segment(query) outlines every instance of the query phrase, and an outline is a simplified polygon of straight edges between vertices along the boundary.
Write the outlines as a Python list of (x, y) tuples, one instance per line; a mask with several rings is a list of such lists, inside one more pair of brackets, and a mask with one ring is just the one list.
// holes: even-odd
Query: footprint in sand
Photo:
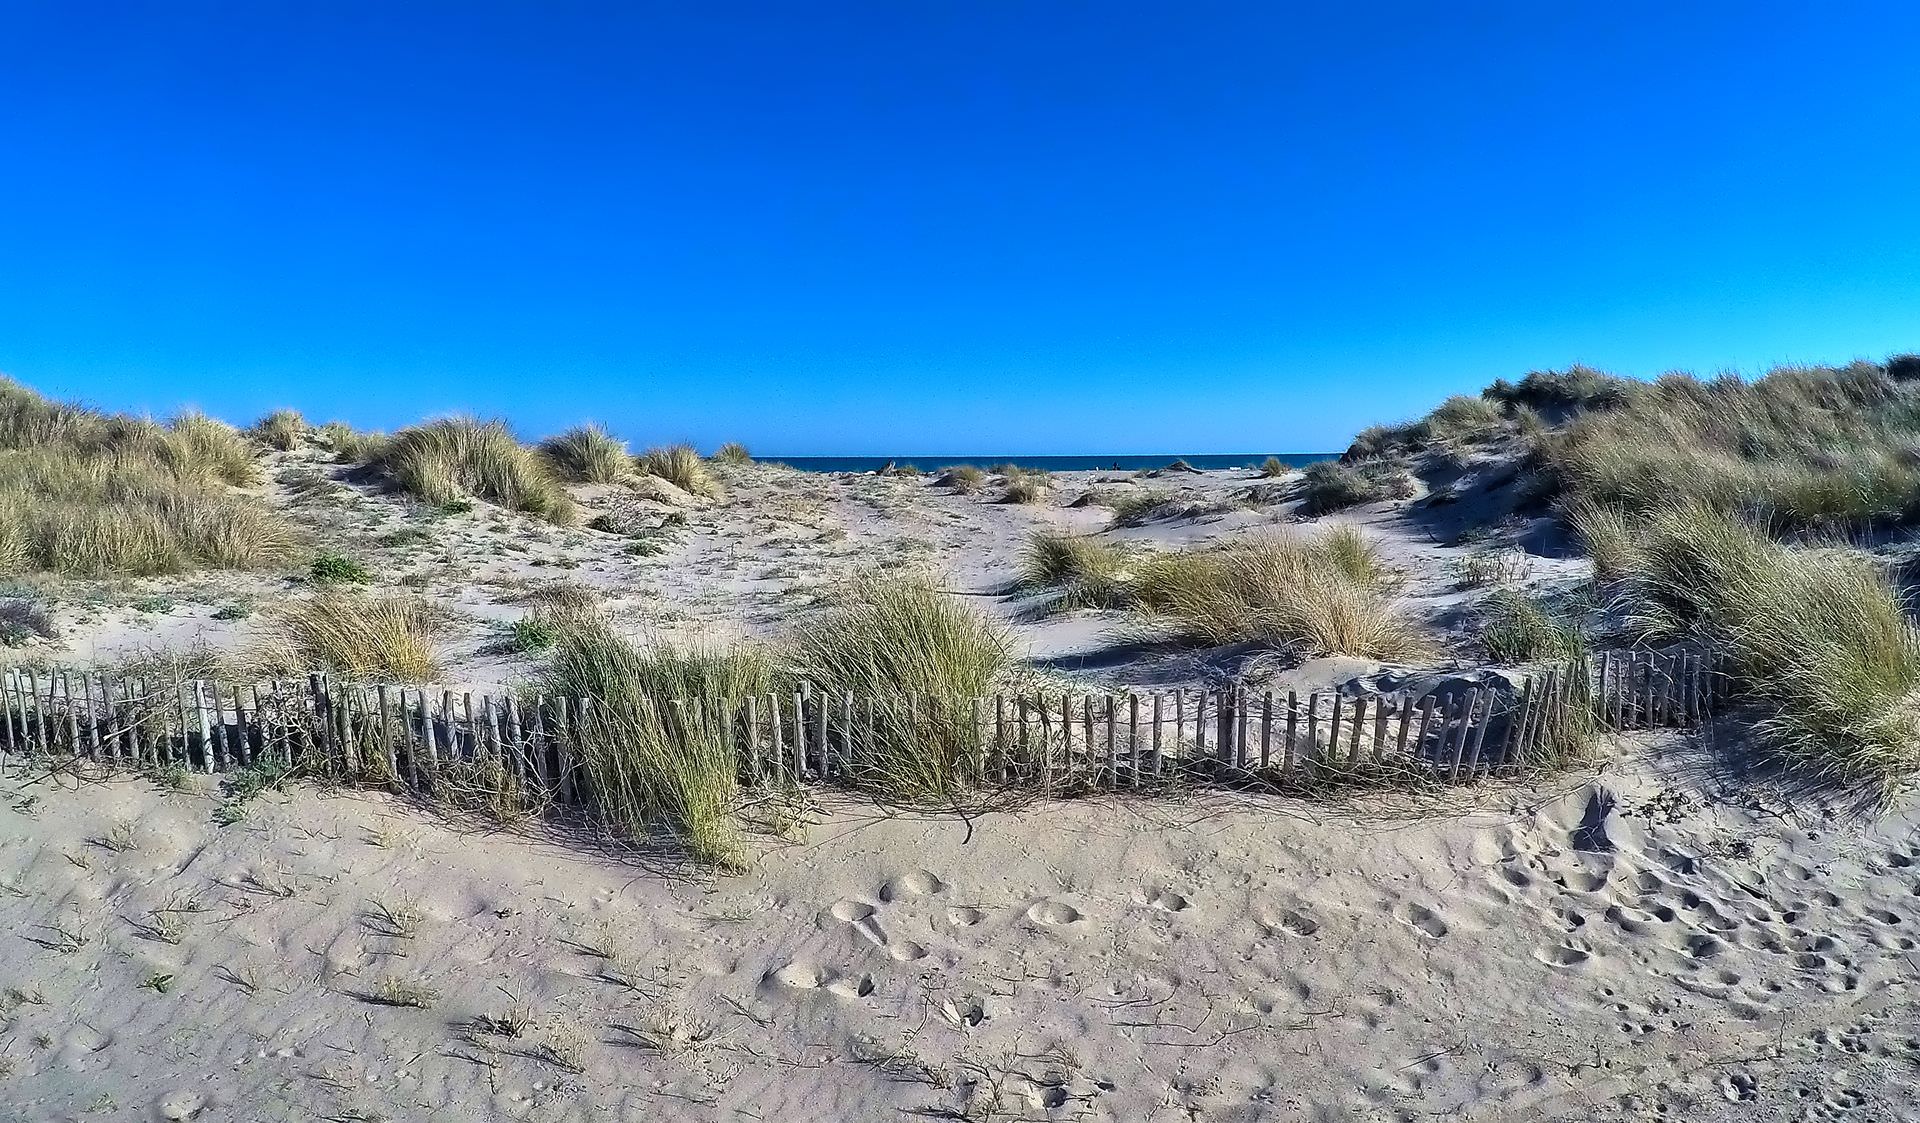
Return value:
[(1398, 911), (1398, 918), (1431, 938), (1437, 939), (1445, 937), (1450, 931), (1449, 925), (1436, 913), (1418, 904), (1408, 904)]
[(1189, 901), (1184, 895), (1167, 890), (1162, 890), (1153, 896), (1148, 903), (1154, 908), (1166, 912), (1176, 912), (1183, 911), (1189, 907)]
[(1311, 917), (1298, 911), (1288, 910), (1280, 916), (1278, 926), (1291, 934), (1302, 937), (1311, 937), (1319, 931), (1319, 923)]
[(827, 983), (826, 989), (839, 996), (848, 998), (865, 997), (873, 993), (876, 985), (870, 975), (863, 974), (838, 977)]
[(924, 946), (909, 940), (902, 940), (888, 943), (885, 947), (890, 957), (898, 961), (907, 962), (918, 960), (926, 957), (929, 953)]
[(879, 895), (883, 901), (890, 902), (937, 894), (945, 890), (946, 884), (937, 876), (925, 870), (918, 870), (892, 879), (882, 886)]
[(795, 962), (782, 967), (774, 971), (769, 977), (775, 982), (792, 989), (810, 990), (825, 986), (834, 979), (833, 973), (824, 967), (818, 965)]
[(199, 1118), (208, 1105), (204, 1096), (192, 1091), (175, 1091), (159, 1098), (153, 1105), (153, 1118), (163, 1121), (181, 1121)]
[(1538, 949), (1534, 952), (1535, 958), (1546, 964), (1558, 967), (1573, 967), (1584, 963), (1590, 958), (1589, 953), (1570, 944), (1557, 944)]
[(1026, 913), (1028, 919), (1036, 924), (1049, 927), (1073, 924), (1081, 921), (1082, 915), (1075, 908), (1062, 902), (1046, 900), (1037, 902), (1030, 906)]
[(856, 923), (872, 918), (876, 910), (873, 906), (863, 901), (850, 899), (837, 902), (830, 908), (830, 913), (834, 919), (848, 923)]
[(949, 925), (956, 928), (967, 928), (975, 926), (983, 922), (986, 914), (980, 909), (966, 906), (955, 906), (947, 909), (946, 915)]

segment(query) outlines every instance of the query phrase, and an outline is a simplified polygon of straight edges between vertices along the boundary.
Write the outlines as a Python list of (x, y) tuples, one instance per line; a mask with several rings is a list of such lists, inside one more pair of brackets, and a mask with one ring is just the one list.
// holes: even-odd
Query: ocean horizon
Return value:
[(942, 455), (758, 457), (763, 461), (788, 465), (798, 470), (814, 472), (871, 472), (889, 467), (915, 467), (928, 472), (951, 466), (971, 465), (985, 469), (1007, 464), (1029, 469), (1064, 472), (1109, 470), (1128, 471), (1163, 468), (1178, 460), (1200, 470), (1260, 467), (1270, 456), (1292, 467), (1338, 458), (1339, 452), (1311, 453), (1258, 453), (1239, 454), (1053, 455)]

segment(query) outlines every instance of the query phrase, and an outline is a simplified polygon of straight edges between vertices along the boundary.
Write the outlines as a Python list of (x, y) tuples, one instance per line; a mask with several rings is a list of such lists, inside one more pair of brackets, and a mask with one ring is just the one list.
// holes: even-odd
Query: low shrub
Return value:
[(317, 584), (366, 583), (372, 576), (361, 562), (337, 553), (326, 552), (316, 556), (309, 565), (309, 578)]
[(561, 624), (548, 615), (535, 613), (514, 621), (509, 627), (509, 645), (513, 650), (524, 653), (546, 650), (556, 645), (561, 635)]
[(691, 494), (714, 499), (724, 499), (725, 491), (696, 452), (690, 445), (674, 445), (649, 449), (640, 460), (639, 467), (641, 471), (665, 480)]
[(631, 459), (625, 445), (596, 423), (575, 427), (542, 442), (539, 449), (562, 478), (584, 483), (611, 483), (623, 478), (631, 469)]
[(0, 598), (0, 646), (15, 647), (22, 646), (36, 638), (58, 639), (59, 631), (51, 615), (45, 608), (31, 600), (17, 597)]
[(370, 464), (399, 488), (426, 503), (448, 509), (471, 496), (568, 526), (577, 518), (577, 510), (542, 457), (519, 443), (503, 422), (451, 416), (401, 430)]

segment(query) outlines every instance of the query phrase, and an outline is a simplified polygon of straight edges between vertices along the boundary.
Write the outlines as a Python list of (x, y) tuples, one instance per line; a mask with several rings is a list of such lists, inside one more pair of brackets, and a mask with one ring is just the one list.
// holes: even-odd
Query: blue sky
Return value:
[(209, 4), (10, 4), (0, 11), (0, 370), (60, 397), (161, 414), (190, 402), (239, 421), (280, 405), (382, 428), (454, 409), (508, 417), (529, 437), (595, 418), (636, 442), (741, 440), (768, 454), (1318, 451), (1496, 377), (1581, 361), (1638, 376), (1920, 351), (1920, 90), (1910, 75), (1920, 4), (897, 4)]

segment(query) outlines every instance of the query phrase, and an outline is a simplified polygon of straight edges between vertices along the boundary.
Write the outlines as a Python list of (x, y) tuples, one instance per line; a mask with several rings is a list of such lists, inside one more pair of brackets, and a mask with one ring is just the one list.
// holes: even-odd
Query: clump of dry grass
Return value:
[(1341, 654), (1395, 661), (1418, 661), (1434, 653), (1432, 641), (1391, 600), (1384, 566), (1363, 539), (1352, 533), (1318, 539), (1278, 536), (1245, 540), (1206, 550), (1159, 554), (1143, 561), (1133, 583), (1135, 596), (1156, 631), (1215, 644), (1257, 641), (1284, 646), (1305, 657)]
[(577, 518), (577, 509), (540, 455), (520, 444), (503, 422), (450, 416), (400, 431), (371, 463), (399, 488), (429, 503), (444, 506), (471, 497), (538, 516), (556, 524), (569, 525)]
[(541, 688), (550, 694), (592, 698), (595, 703), (578, 728), (576, 744), (590, 811), (607, 828), (633, 837), (664, 828), (681, 837), (691, 857), (730, 867), (744, 860), (744, 845), (736, 812), (739, 795), (738, 762), (731, 721), (748, 694), (764, 692), (771, 683), (771, 663), (757, 647), (678, 648), (667, 645), (641, 646), (617, 634), (600, 618), (579, 615), (561, 630)]
[(649, 449), (640, 460), (638, 467), (643, 472), (663, 479), (691, 494), (717, 499), (724, 498), (724, 489), (714, 477), (696, 451), (690, 445), (674, 445)]
[(1258, 469), (1258, 474), (1264, 478), (1279, 478), (1285, 476), (1290, 470), (1286, 464), (1275, 456), (1268, 456)]
[(564, 478), (578, 482), (595, 483), (611, 483), (625, 477), (631, 469), (631, 459), (624, 443), (595, 423), (575, 427), (542, 442), (539, 450)]
[(378, 458), (393, 439), (384, 432), (357, 430), (343, 421), (330, 421), (319, 427), (318, 436), (332, 453), (336, 462), (348, 464), (362, 464)]
[(1118, 544), (1084, 536), (1042, 530), (1033, 532), (1020, 555), (1020, 584), (1027, 588), (1062, 588), (1061, 604), (1062, 608), (1119, 606), (1128, 600), (1131, 555)]
[(722, 443), (716, 450), (713, 457), (716, 462), (732, 466), (751, 464), (753, 459), (745, 445), (737, 442)]
[(1030, 470), (1009, 464), (1000, 466), (996, 471), (1003, 480), (1002, 502), (1016, 504), (1030, 504), (1042, 502), (1048, 497), (1052, 480), (1044, 471)]
[(936, 485), (948, 487), (957, 492), (971, 494), (981, 489), (985, 483), (988, 475), (976, 465), (957, 465), (941, 469), (935, 480)]
[(0, 571), (17, 572), (40, 569), (82, 576), (139, 575), (177, 572), (197, 567), (253, 568), (278, 564), (292, 555), (298, 543), (289, 525), (252, 499), (229, 492), (228, 485), (258, 482), (252, 451), (234, 430), (194, 412), (182, 414), (169, 426), (50, 401), (10, 381), (0, 379)]
[(273, 411), (256, 421), (249, 433), (270, 448), (282, 451), (291, 451), (297, 448), (310, 432), (310, 427), (299, 412), (289, 409), (281, 409)]
[(920, 576), (891, 574), (864, 576), (835, 591), (831, 610), (788, 638), (786, 656), (796, 675), (831, 697), (848, 694), (878, 699), (871, 737), (861, 718), (851, 763), (853, 781), (891, 800), (908, 803), (943, 802), (961, 799), (967, 786), (978, 780), (979, 734), (972, 721), (972, 700), (992, 693), (1013, 670), (1012, 641), (1006, 630)]
[(284, 674), (322, 666), (352, 678), (411, 682), (431, 681), (442, 674), (437, 638), (445, 629), (445, 612), (418, 598), (371, 596), (347, 590), (331, 590), (283, 608), (268, 620), (268, 630), (254, 652), (260, 667)]
[(1403, 466), (1393, 460), (1369, 459), (1347, 462), (1319, 461), (1304, 468), (1299, 487), (1302, 514), (1317, 515), (1366, 503), (1408, 498), (1416, 492), (1412, 478)]
[(182, 462), (202, 466), (223, 482), (241, 487), (258, 484), (261, 475), (255, 451), (243, 434), (231, 426), (197, 411), (186, 411), (173, 418), (168, 427), (181, 446), (179, 458)]

